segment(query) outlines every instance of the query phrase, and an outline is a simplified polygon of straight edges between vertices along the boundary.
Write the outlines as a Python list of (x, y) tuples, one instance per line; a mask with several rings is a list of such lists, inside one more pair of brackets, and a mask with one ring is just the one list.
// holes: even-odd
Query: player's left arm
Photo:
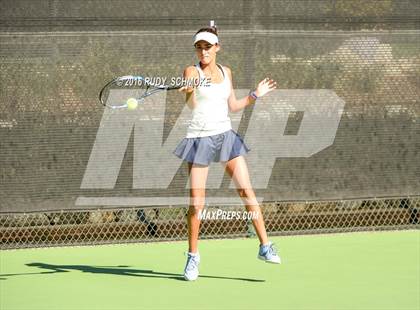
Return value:
[[(250, 95), (251, 93), (247, 96), (241, 99), (237, 99), (234, 92), (233, 86), (233, 82), (232, 73), (230, 68), (224, 66), (225, 71), (226, 71), (231, 82), (231, 92), (228, 101), (229, 111), (234, 113), (239, 111), (243, 109), (247, 106), (255, 103), (256, 99)], [(273, 79), (266, 78), (258, 84), (257, 88), (253, 93), (258, 97), (262, 97), (276, 88), (276, 83)]]

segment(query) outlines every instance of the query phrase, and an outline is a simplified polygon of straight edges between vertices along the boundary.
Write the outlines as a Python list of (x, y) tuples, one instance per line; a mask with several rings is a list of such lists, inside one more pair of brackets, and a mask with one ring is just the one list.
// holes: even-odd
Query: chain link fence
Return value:
[[(187, 240), (187, 232), (186, 215), (187, 207), (152, 207), (150, 208), (121, 208), (78, 211), (46, 212), (39, 212), (19, 214), (0, 214), (0, 248), (5, 249), (58, 246), (69, 246), (118, 243)], [(290, 235), (347, 232), (374, 230), (420, 229), (420, 197), (397, 198), (311, 202), (282, 202), (262, 203), (262, 208), (267, 230), (270, 235)], [(255, 233), (251, 221), (246, 219), (202, 219), (200, 239), (254, 237)], [(208, 211), (245, 211), (243, 206), (206, 207)]]

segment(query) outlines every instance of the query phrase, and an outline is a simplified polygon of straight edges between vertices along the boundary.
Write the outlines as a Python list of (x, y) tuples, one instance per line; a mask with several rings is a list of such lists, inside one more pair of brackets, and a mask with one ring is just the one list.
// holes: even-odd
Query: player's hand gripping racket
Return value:
[[(106, 84), (101, 90), (99, 94), (99, 99), (102, 105), (106, 106), (113, 109), (126, 108), (135, 108), (138, 103), (143, 103), (145, 98), (154, 94), (162, 91), (178, 89), (182, 87), (182, 85), (168, 86), (169, 85), (154, 84), (150, 82), (146, 79), (141, 76), (128, 76), (117, 77)], [(122, 90), (125, 89), (135, 89), (140, 91), (139, 95), (125, 100), (109, 100), (109, 95), (111, 90)]]

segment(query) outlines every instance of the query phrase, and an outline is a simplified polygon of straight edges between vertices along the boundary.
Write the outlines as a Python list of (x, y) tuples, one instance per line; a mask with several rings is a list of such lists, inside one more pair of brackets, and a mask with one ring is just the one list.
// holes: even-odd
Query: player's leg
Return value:
[(188, 225), (189, 247), (189, 252), (194, 253), (198, 252), (198, 241), (199, 229), (200, 225), (199, 212), (203, 210), (205, 201), (205, 187), (208, 174), (208, 166), (197, 165), (189, 163), (188, 165), (190, 178), (190, 203), (187, 218)]
[(245, 205), (247, 212), (253, 212), (257, 215), (252, 221), (258, 237), (261, 244), (268, 244), (268, 239), (262, 214), (257, 200), (254, 192), (252, 188), (246, 163), (244, 156), (238, 156), (225, 163), (225, 168), (228, 173), (231, 177), (235, 184), (238, 193)]
[(268, 262), (276, 263), (280, 263), (280, 259), (272, 245), (268, 240), (264, 221), (261, 210), (252, 187), (246, 162), (244, 156), (238, 156), (225, 163), (225, 168), (231, 177), (235, 184), (239, 195), (244, 203), (248, 212), (252, 212), (257, 215), (251, 219), (260, 242), (259, 258)]
[(189, 281), (196, 280), (199, 274), (198, 267), (200, 260), (200, 256), (198, 252), (198, 241), (200, 222), (199, 213), (204, 209), (205, 195), (205, 188), (208, 172), (208, 166), (197, 165), (188, 163), (190, 179), (190, 203), (187, 216), (188, 228), (188, 238), (189, 248), (187, 262), (184, 271), (184, 278)]

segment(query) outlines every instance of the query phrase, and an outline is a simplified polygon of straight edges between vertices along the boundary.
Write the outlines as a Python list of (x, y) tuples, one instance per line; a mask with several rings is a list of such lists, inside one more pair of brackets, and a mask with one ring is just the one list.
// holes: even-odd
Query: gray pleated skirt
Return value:
[(251, 150), (245, 143), (240, 135), (231, 129), (220, 134), (205, 137), (189, 138), (185, 138), (181, 141), (173, 152), (179, 158), (190, 163), (208, 166), (211, 162), (228, 161), (234, 158), (247, 153)]

